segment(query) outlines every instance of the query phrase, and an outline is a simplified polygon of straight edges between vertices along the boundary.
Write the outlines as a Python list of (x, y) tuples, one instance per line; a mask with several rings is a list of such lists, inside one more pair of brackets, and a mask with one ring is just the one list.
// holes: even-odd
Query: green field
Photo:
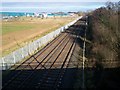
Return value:
[(27, 25), (26, 23), (26, 25), (12, 24), (3, 24), (2, 27), (2, 35), (7, 34), (12, 32), (24, 30), (28, 30), (34, 28), (36, 26)]

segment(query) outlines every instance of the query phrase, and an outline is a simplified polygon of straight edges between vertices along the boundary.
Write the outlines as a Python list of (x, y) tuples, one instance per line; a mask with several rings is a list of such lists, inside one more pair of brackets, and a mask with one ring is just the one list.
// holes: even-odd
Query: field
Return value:
[(2, 23), (1, 22), (0, 24), (2, 24), (2, 35), (1, 34), (0, 38), (2, 41), (2, 45), (0, 47), (0, 51), (2, 51), (2, 54), (3, 56), (23, 46), (30, 42), (39, 38), (54, 30), (55, 30), (60, 27), (76, 19), (74, 18), (76, 17), (61, 17), (51, 18), (43, 19), (39, 18), (35, 18), (21, 17), (22, 18), (18, 18), (14, 20), (8, 21), (2, 21)]

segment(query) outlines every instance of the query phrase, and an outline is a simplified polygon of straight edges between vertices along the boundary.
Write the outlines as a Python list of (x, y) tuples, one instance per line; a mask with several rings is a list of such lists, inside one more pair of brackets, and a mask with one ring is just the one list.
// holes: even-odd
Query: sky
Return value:
[[(100, 7), (105, 5), (105, 2), (107, 2), (107, 0), (60, 0), (58, 3), (58, 0), (2, 0), (2, 8), (0, 10), (2, 12), (63, 12), (78, 11), (82, 11), (93, 10)], [(118, 2), (118, 0), (112, 0), (110, 1)]]
[[(3, 2), (58, 2), (58, 0), (0, 0)], [(102, 2), (111, 1), (118, 2), (120, 0), (59, 0), (59, 2)]]

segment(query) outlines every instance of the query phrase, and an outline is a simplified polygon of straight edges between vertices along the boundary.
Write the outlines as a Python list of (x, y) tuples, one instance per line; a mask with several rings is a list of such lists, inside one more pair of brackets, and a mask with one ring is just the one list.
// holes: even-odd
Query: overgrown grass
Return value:
[[(118, 88), (119, 86), (118, 87), (119, 76), (120, 70), (116, 72), (117, 68), (119, 68), (120, 64), (120, 60), (119, 62), (120, 56), (120, 32), (118, 28), (119, 28), (119, 24), (118, 22), (120, 13), (114, 8), (118, 8), (118, 6), (114, 6), (118, 4), (111, 3), (113, 4), (109, 3), (108, 6), (97, 9), (94, 11), (93, 11), (91, 15), (90, 14), (91, 19), (89, 19), (88, 31), (87, 38), (91, 40), (92, 44), (86, 44), (86, 54), (88, 59), (93, 59), (95, 63), (95, 69), (93, 73), (92, 74), (96, 76), (92, 76), (90, 80), (94, 79), (95, 83), (93, 83), (95, 87), (100, 89), (101, 88), (107, 87), (108, 88), (112, 87), (113, 88)], [(89, 83), (89, 82), (85, 84), (88, 85), (90, 88)], [(109, 79), (105, 77), (110, 77)], [(89, 64), (91, 63), (93, 62), (89, 62)], [(110, 83), (111, 81), (112, 83), (112, 84)], [(87, 73), (86, 75), (88, 75)]]
[[(115, 12), (112, 10), (110, 10), (106, 8), (101, 8), (99, 9), (95, 11), (94, 11), (92, 19), (93, 21), (94, 26), (93, 28), (94, 46), (94, 52), (98, 52), (95, 54), (99, 53), (100, 56), (100, 53), (103, 57), (103, 59), (112, 60), (116, 60), (120, 58), (116, 57), (116, 55), (119, 55), (117, 50), (118, 50), (117, 44), (119, 46), (118, 42), (120, 38), (120, 33), (117, 27), (118, 27), (118, 21), (117, 23), (118, 16), (117, 12)], [(99, 12), (99, 16), (98, 14)], [(99, 49), (100, 48), (102, 49)]]

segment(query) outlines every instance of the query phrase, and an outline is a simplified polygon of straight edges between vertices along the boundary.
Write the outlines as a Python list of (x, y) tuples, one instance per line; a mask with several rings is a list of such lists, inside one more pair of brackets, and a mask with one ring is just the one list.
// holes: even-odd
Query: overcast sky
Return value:
[[(105, 5), (105, 2), (109, 1), (107, 0), (60, 0), (58, 3), (58, 0), (2, 0), (2, 10), (0, 10), (0, 11), (5, 12), (59, 12), (63, 11), (61, 12), (77, 11), (82, 11), (93, 10), (97, 8), (101, 7)], [(118, 2), (118, 0), (110, 0), (112, 1), (116, 2), (114, 1)]]

